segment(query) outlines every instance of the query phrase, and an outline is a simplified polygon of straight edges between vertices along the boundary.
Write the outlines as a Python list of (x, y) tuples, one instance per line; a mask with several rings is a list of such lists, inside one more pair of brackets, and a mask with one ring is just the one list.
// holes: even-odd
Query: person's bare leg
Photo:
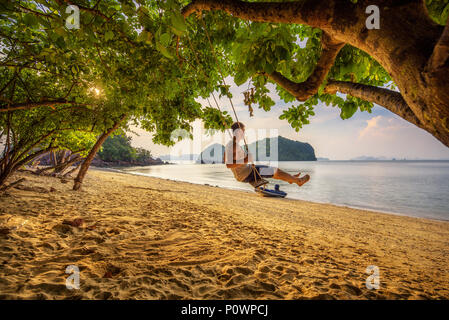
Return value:
[(299, 178), (299, 174), (295, 175), (291, 175), (288, 173), (278, 168), (275, 172), (273, 176), (274, 179), (285, 181), (291, 184), (291, 183), (295, 183), (299, 186), (301, 186), (305, 183), (310, 180), (310, 176), (306, 174), (304, 177)]

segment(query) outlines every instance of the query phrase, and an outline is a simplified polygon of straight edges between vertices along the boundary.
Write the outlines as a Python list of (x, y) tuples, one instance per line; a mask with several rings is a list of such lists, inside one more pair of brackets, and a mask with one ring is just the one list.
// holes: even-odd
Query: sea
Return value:
[[(276, 163), (278, 167), (292, 174), (300, 172), (311, 176), (311, 180), (301, 187), (278, 180), (270, 179), (271, 187), (279, 183), (280, 189), (288, 193), (287, 198), (344, 206), (409, 216), (449, 221), (449, 161), (397, 161), (288, 161)], [(253, 191), (252, 187), (248, 184), (239, 182), (235, 180), (231, 171), (222, 164), (197, 164), (187, 161), (176, 161), (172, 164), (143, 167), (120, 168), (125, 172), (135, 174), (233, 189)]]

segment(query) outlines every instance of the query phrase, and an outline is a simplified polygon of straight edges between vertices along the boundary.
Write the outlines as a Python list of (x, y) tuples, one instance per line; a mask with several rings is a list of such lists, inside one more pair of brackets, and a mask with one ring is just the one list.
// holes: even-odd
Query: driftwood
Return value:
[(25, 178), (21, 178), (17, 180), (16, 181), (4, 186), (0, 187), (0, 191), (4, 192), (5, 191), (11, 188), (16, 186), (17, 188), (17, 185), (26, 180)]
[(46, 167), (36, 170), (35, 174), (41, 175), (45, 172), (50, 170), (54, 170), (54, 172), (49, 175), (54, 176), (64, 176), (63, 172), (70, 166), (77, 162), (81, 161), (82, 157), (78, 155), (73, 158), (74, 159), (68, 160), (63, 160), (63, 162), (57, 164), (57, 165)]
[(74, 172), (81, 166), (82, 162), (81, 160), (75, 167), (63, 175), (63, 178), (67, 178), (72, 176), (70, 175)]
[[(25, 191), (29, 191), (41, 193), (48, 193), (52, 191), (52, 190), (47, 189), (43, 187), (35, 186), (31, 186), (17, 185), (13, 188)], [(54, 187), (53, 190), (55, 190)]]

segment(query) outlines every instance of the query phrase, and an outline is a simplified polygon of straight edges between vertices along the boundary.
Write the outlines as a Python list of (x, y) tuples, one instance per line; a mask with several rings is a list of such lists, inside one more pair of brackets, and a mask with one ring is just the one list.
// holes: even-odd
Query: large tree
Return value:
[[(214, 60), (201, 58), (202, 68), (194, 65), (194, 48), (201, 47), (202, 37), (182, 37), (188, 30), (180, 13), (180, 5), (174, 1), (167, 2), (116, 0), (91, 1), (87, 0), (67, 1), (60, 0), (52, 1), (43, 0), (29, 1), (16, 0), (0, 4), (0, 135), (6, 151), (0, 154), (2, 165), (10, 161), (9, 152), (19, 146), (17, 138), (18, 129), (26, 129), (27, 134), (22, 134), (22, 139), (32, 139), (25, 149), (17, 153), (21, 158), (17, 164), (11, 165), (12, 170), (0, 170), (4, 177), (0, 184), (16, 169), (34, 156), (31, 149), (38, 147), (42, 148), (37, 155), (49, 148), (58, 148), (57, 141), (62, 141), (62, 134), (83, 130), (95, 133), (97, 139), (82, 165), (76, 180), (75, 189), (79, 188), (91, 161), (105, 139), (116, 130), (124, 128), (131, 122), (153, 132), (153, 142), (170, 145), (174, 143), (170, 134), (177, 129), (191, 129), (191, 122), (198, 118), (206, 119), (209, 128), (222, 128), (231, 121), (215, 109), (202, 106), (194, 100), (198, 95), (207, 96), (214, 88), (218, 78)], [(69, 5), (76, 5), (80, 11), (79, 28), (69, 29), (66, 25), (67, 14), (66, 10)], [(57, 140), (46, 137), (47, 133), (66, 124)], [(34, 117), (47, 125), (34, 128)], [(60, 115), (65, 117), (63, 122)]]
[[(374, 102), (430, 133), (444, 144), (449, 147), (449, 38), (448, 1), (422, 0), (306, 0), (289, 2), (251, 2), (235, 0), (195, 0), (183, 8), (183, 15), (187, 17), (194, 13), (201, 15), (202, 11), (221, 11), (204, 17), (213, 33), (226, 17), (224, 13), (252, 23), (243, 23), (236, 30), (234, 52), (228, 55), (236, 67), (235, 81), (239, 84), (251, 77), (255, 86), (257, 95), (264, 108), (269, 109), (272, 103), (265, 93), (266, 78), (282, 87), (280, 94), (287, 102), (294, 98), (306, 104), (287, 110), (283, 115), (297, 128), (307, 121), (308, 115), (313, 114), (312, 108), (319, 100), (342, 107), (342, 118), (350, 117), (357, 109), (369, 111)], [(376, 5), (380, 14), (380, 29), (367, 29), (366, 19), (370, 16), (366, 12), (368, 6)], [(309, 39), (305, 50), (298, 47), (298, 39)]]

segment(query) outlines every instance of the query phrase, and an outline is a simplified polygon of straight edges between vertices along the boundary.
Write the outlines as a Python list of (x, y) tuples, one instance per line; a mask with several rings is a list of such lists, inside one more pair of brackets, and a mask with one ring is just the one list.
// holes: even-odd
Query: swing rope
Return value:
[[(187, 39), (191, 50), (194, 54), (194, 56), (198, 66), (200, 66), (201, 65), (199, 60), (197, 51), (194, 49), (189, 37), (187, 34)], [(215, 102), (217, 110), (218, 109), (222, 114), (222, 112), (218, 103), (213, 92), (212, 91), (212, 96)], [(210, 78), (204, 71), (204, 69), (200, 68), (198, 68), (203, 74), (207, 80), (207, 83), (209, 83)], [(209, 100), (209, 98), (206, 98), (208, 103), (211, 108), (214, 108), (211, 104)], [(231, 138), (232, 140), (232, 135), (229, 131), (228, 132), (229, 128), (224, 129), (226, 130)], [(222, 123), (225, 128), (227, 126), (222, 118)]]
[[(225, 88), (227, 87), (223, 73), (221, 68), (214, 48), (206, 25), (201, 16), (199, 19), (201, 22), (204, 30), (215, 61), (220, 75), (222, 84)], [(243, 131), (231, 97), (228, 95), (226, 95), (228, 98), (236, 120), (238, 124), (240, 130)], [(251, 161), (251, 166), (254, 177), (256, 183), (258, 180), (256, 174), (258, 175), (261, 181), (265, 181), (261, 176), (259, 172), (255, 167), (253, 161)], [(197, 61), (198, 65), (200, 65), (197, 53), (190, 41), (190, 38), (187, 36), (188, 41), (192, 51)], [(212, 96), (219, 111), (222, 112), (217, 101), (213, 92), (212, 91)], [(248, 154), (249, 148), (244, 135), (243, 137), (245, 147)], [(211, 79), (205, 73), (203, 69), (201, 69), (206, 78)], [(212, 107), (210, 103), (207, 97), (208, 104)], [(233, 139), (235, 138), (232, 134), (231, 137)], [(268, 183), (267, 181), (264, 185)]]

